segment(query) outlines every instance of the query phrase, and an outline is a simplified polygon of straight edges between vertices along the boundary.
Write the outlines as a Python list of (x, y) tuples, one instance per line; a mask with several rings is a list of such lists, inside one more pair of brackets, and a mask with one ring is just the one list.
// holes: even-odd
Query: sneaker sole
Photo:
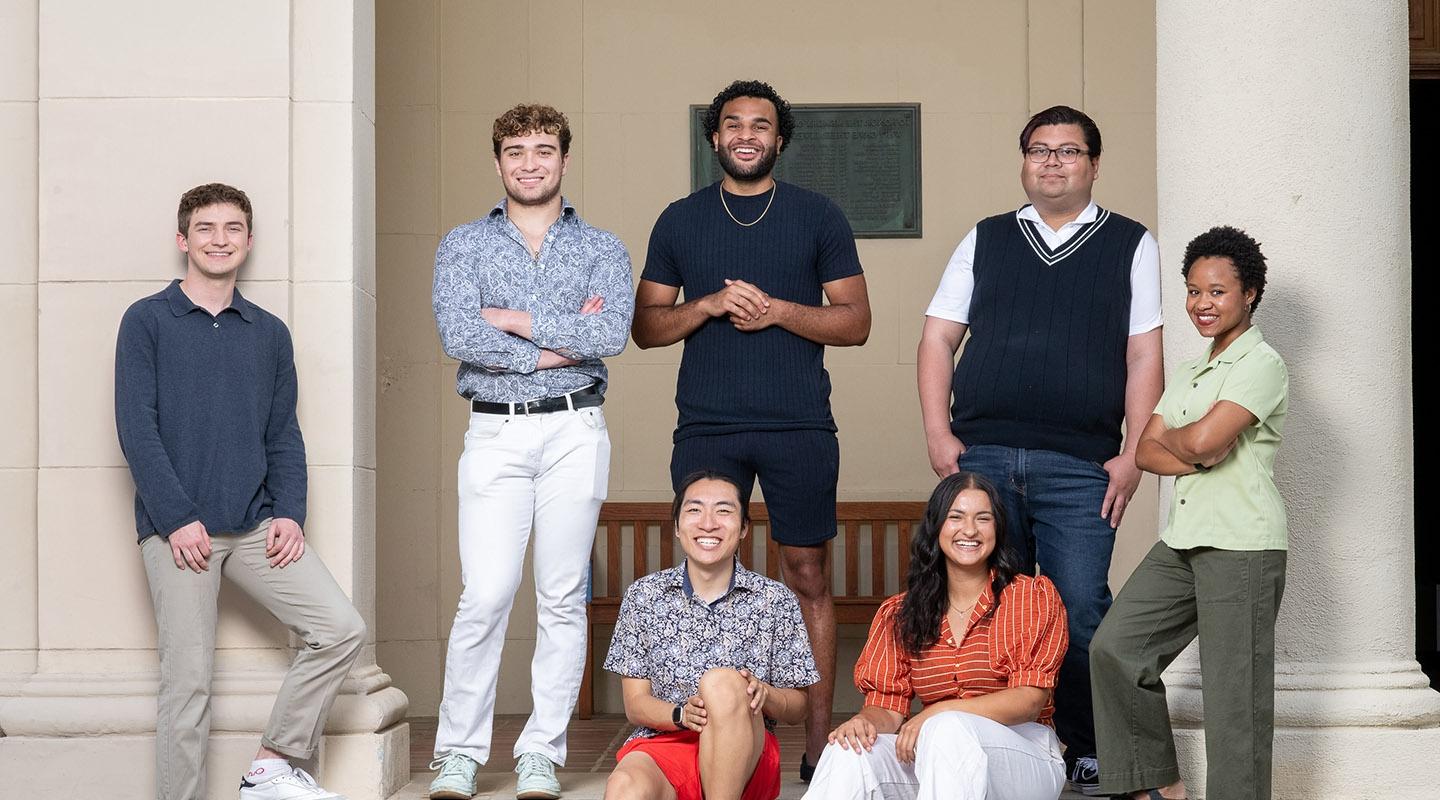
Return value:
[(1078, 785), (1070, 782), (1070, 787), (1074, 790), (1086, 796), (1092, 797), (1101, 796), (1109, 796), (1101, 791), (1098, 784), (1086, 785)]
[(532, 789), (521, 792), (517, 792), (517, 800), (559, 800), (560, 796), (560, 792), (541, 789)]
[(441, 791), (432, 792), (427, 796), (432, 800), (471, 800), (473, 793), (464, 793), (456, 791), (446, 790), (439, 790)]

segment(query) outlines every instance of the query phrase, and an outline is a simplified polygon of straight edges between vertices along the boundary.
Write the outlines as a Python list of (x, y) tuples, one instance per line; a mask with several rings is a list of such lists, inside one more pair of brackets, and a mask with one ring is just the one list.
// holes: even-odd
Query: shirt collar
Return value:
[[(1092, 199), (1076, 219), (1061, 226), (1062, 229), (1066, 227), (1084, 225), (1095, 221), (1099, 214), (1099, 207)], [(1017, 217), (1023, 220), (1028, 220), (1048, 228), (1047, 224), (1032, 204), (1027, 203), (1017, 211)]]
[[(168, 285), (164, 293), (169, 306), (174, 316), (179, 317), (198, 309), (203, 310), (190, 299), (180, 287), (181, 279), (176, 278)], [(234, 310), (246, 323), (254, 323), (259, 308), (242, 296), (238, 288), (233, 288), (232, 293), (232, 302), (225, 310)]]
[[(753, 591), (760, 589), (761, 580), (759, 575), (747, 569), (742, 565), (737, 557), (733, 557), (734, 570), (726, 590), (715, 602), (725, 598), (737, 588)], [(676, 572), (671, 578), (670, 585), (681, 589), (687, 598), (695, 597), (693, 586), (689, 577), (687, 568), (688, 558), (675, 568)]]
[[(493, 220), (500, 219), (504, 219), (508, 204), (508, 197), (500, 200), (487, 215), (488, 218)], [(562, 194), (562, 212), (560, 218), (561, 221), (576, 218), (576, 211), (572, 204)]]
[[(1215, 357), (1215, 361), (1221, 363), (1233, 363), (1238, 360), (1252, 350), (1263, 341), (1263, 336), (1258, 326), (1252, 324), (1250, 328), (1229, 345), (1225, 350)], [(1210, 348), (1206, 349), (1205, 357), (1206, 361), (1210, 361), (1210, 352), (1213, 347), (1213, 340)]]

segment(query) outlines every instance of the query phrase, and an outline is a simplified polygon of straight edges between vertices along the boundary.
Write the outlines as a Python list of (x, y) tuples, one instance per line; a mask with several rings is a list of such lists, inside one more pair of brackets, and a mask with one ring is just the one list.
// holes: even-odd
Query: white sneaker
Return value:
[(242, 778), (239, 795), (240, 800), (347, 800), (344, 796), (324, 789), (317, 784), (313, 777), (300, 768), (293, 768), (292, 772), (257, 784), (253, 784)]

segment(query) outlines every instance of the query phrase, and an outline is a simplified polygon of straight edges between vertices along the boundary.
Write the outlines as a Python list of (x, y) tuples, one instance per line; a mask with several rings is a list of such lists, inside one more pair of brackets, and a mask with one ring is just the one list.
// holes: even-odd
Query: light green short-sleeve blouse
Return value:
[(1155, 413), (1161, 415), (1167, 428), (1176, 428), (1202, 418), (1217, 401), (1228, 400), (1248, 409), (1259, 421), (1242, 432), (1232, 453), (1208, 471), (1177, 477), (1168, 520), (1161, 539), (1174, 549), (1205, 547), (1230, 550), (1287, 550), (1286, 511), (1273, 478), (1273, 466), (1287, 412), (1288, 374), (1281, 356), (1265, 342), (1259, 328), (1252, 326), (1212, 361), (1209, 348), (1198, 357), (1179, 366), (1172, 375)]

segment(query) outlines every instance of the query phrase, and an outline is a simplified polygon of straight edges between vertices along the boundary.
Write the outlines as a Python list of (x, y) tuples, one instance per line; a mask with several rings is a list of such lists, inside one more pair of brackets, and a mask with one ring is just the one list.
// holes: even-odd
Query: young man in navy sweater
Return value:
[(186, 192), (179, 203), (177, 245), (188, 261), (185, 277), (132, 305), (121, 320), (116, 353), (115, 402), (118, 437), (134, 478), (136, 525), (157, 623), (160, 672), (156, 734), (157, 797), (163, 800), (206, 800), (206, 767), (218, 592), (222, 575), (268, 610), (304, 642), (283, 681), (251, 767), (240, 783), (240, 800), (322, 800), (338, 798), (288, 761), (314, 758), (329, 709), (365, 639), (365, 623), (316, 554), (307, 550), (304, 533), (307, 493), (306, 457), (296, 415), (297, 383), (291, 339), (284, 322), (242, 297), (234, 285), (252, 244), (252, 205), (243, 191), (223, 184), (206, 184)]
[[(826, 546), (836, 533), (835, 501), (840, 452), (829, 404), (830, 384), (823, 362), (824, 346), (860, 346), (868, 337), (871, 319), (867, 291), (850, 226), (839, 208), (826, 197), (771, 177), (775, 161), (794, 133), (791, 107), (768, 83), (738, 80), (716, 95), (706, 116), (705, 133), (725, 174), (722, 180), (670, 205), (656, 221), (638, 290), (632, 337), (642, 349), (685, 341), (676, 394), (679, 415), (671, 463), (672, 484), (678, 489), (684, 475), (708, 467), (737, 478), (746, 502), (758, 476), (772, 521), (771, 535), (780, 545), (784, 579), (798, 597), (822, 680), (809, 688), (806, 752), (800, 770), (806, 780), (827, 741), (835, 676), (835, 621), (825, 562)], [(687, 300), (676, 305), (682, 288)]]
[[(1055, 722), (1072, 785), (1089, 795), (1099, 793), (1087, 651), (1090, 640), (1111, 601), (1107, 578), (1116, 529), (1141, 477), (1134, 458), (1139, 435), (1163, 391), (1158, 245), (1141, 224), (1095, 205), (1091, 188), (1099, 176), (1101, 137), (1095, 122), (1076, 109), (1058, 105), (1036, 114), (1020, 133), (1021, 183), (1030, 202), (1020, 209), (983, 220), (960, 242), (929, 305), (917, 356), (918, 386), (931, 467), (941, 477), (962, 469), (983, 473), (1002, 491), (1011, 542), (1025, 565), (1050, 577), (1059, 589), (1069, 615), (1070, 643), (1057, 685)], [(953, 358), (968, 330), (970, 337), (957, 366)], [(1121, 421), (1129, 433), (1122, 448)]]

